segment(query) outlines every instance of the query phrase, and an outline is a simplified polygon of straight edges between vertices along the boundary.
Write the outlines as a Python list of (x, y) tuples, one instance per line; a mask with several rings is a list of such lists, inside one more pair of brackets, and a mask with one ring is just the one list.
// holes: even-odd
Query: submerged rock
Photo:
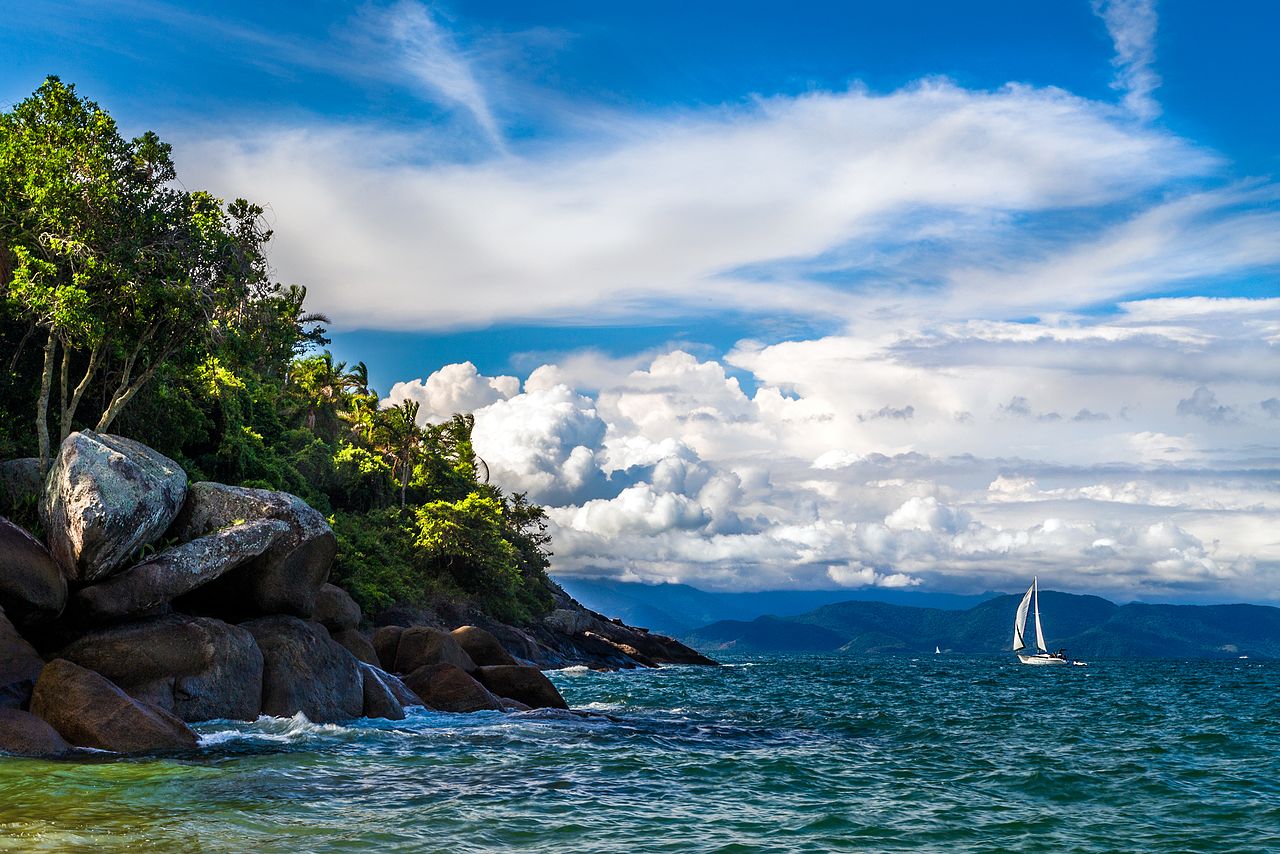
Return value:
[(517, 665), (517, 661), (502, 645), (494, 635), (484, 629), (474, 626), (462, 626), (450, 633), (462, 649), (477, 666)]
[(34, 685), (44, 666), (44, 662), (34, 647), (20, 635), (2, 611), (0, 611), (0, 708), (23, 708), (28, 704)]
[(64, 658), (103, 675), (134, 697), (191, 722), (215, 719), (255, 720), (262, 707), (264, 658), (252, 634), (246, 629), (211, 618), (171, 615), (93, 632), (78, 639), (59, 653)]
[(472, 712), (486, 710), (502, 711), (502, 706), (498, 698), (465, 671), (453, 664), (441, 663), (422, 666), (405, 676), (403, 681), (429, 708), (449, 712)]
[(29, 757), (59, 757), (69, 752), (72, 748), (55, 729), (42, 719), (30, 713), (8, 708), (0, 708), (0, 753)]
[(133, 440), (87, 430), (70, 434), (62, 445), (45, 482), (41, 513), (52, 555), (69, 579), (85, 582), (96, 580), (125, 565), (138, 549), (157, 540), (182, 508), (187, 484), (186, 475), (176, 462)]
[(11, 618), (20, 623), (43, 622), (57, 617), (66, 605), (67, 585), (65, 576), (44, 545), (24, 529), (0, 517), (0, 605)]
[(552, 682), (537, 667), (514, 665), (484, 666), (477, 669), (475, 676), (488, 690), (500, 697), (513, 699), (532, 708), (550, 708), (569, 709), (568, 705)]
[(261, 555), (289, 532), (289, 524), (279, 520), (261, 519), (231, 526), (166, 550), (143, 562), (78, 591), (73, 598), (73, 609), (78, 616), (97, 621), (115, 620), (158, 613), (167, 610), (171, 601), (211, 581)]
[(179, 719), (166, 711), (134, 699), (101, 675), (64, 659), (56, 659), (47, 664), (36, 683), (31, 702), (31, 713), (46, 721), (69, 743), (78, 746), (125, 753), (194, 748), (199, 743), (196, 734)]
[(322, 625), (288, 616), (275, 616), (256, 619), (242, 624), (255, 638), (263, 656), (262, 712), (272, 716), (290, 717), (301, 711), (311, 722), (322, 723), (342, 721), (360, 717), (364, 706), (363, 683), (358, 662), (349, 652), (331, 638)]
[(288, 493), (229, 486), (208, 482), (192, 484), (187, 500), (169, 533), (184, 541), (249, 520), (273, 519), (287, 523), (289, 528), (264, 553), (192, 592), (182, 603), (199, 612), (232, 617), (279, 614), (308, 618), (314, 613), (317, 593), (327, 580), (337, 547), (335, 536), (322, 515), (300, 499)]
[(393, 670), (399, 673), (408, 673), (426, 665), (449, 664), (468, 672), (475, 670), (476, 665), (450, 633), (441, 630), (423, 626), (415, 626), (404, 630), (399, 638)]

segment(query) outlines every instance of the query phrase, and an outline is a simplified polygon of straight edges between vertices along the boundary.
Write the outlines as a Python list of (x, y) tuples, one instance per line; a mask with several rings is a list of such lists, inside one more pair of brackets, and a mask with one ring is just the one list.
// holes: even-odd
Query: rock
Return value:
[(395, 664), (392, 670), (399, 673), (409, 673), (425, 665), (449, 664), (468, 672), (473, 671), (476, 666), (469, 656), (465, 653), (450, 633), (441, 630), (422, 626), (416, 626), (404, 630), (398, 643)]
[(55, 659), (46, 665), (35, 686), (31, 703), (31, 712), (49, 723), (65, 739), (73, 745), (125, 753), (194, 748), (198, 742), (197, 736), (186, 724), (170, 713), (132, 698), (101, 675), (64, 659)]
[(498, 699), (465, 671), (454, 665), (446, 663), (424, 665), (418, 668), (404, 678), (405, 684), (421, 698), (426, 706), (437, 710), (451, 712), (471, 712), (485, 710), (501, 710), (502, 706)]
[(186, 473), (175, 462), (134, 440), (87, 430), (70, 434), (62, 445), (45, 482), (41, 511), (52, 555), (69, 579), (86, 582), (102, 578), (127, 563), (137, 550), (161, 537), (182, 507), (187, 485)]
[(67, 583), (64, 575), (43, 544), (25, 530), (4, 518), (0, 518), (0, 605), (10, 618), (21, 623), (41, 622), (56, 618), (62, 611), (67, 599)]
[(264, 658), (262, 713), (275, 716), (290, 717), (301, 711), (311, 722), (324, 723), (342, 721), (360, 717), (363, 709), (363, 682), (357, 660), (329, 636), (328, 632), (320, 624), (288, 616), (262, 617), (242, 624), (255, 638)]
[(396, 656), (400, 639), (404, 631), (404, 627), (396, 626), (384, 626), (376, 629), (373, 634), (372, 640), (381, 668), (387, 671), (394, 671)]
[(1, 610), (0, 612), (0, 708), (23, 708), (28, 704), (33, 687), (44, 665), (44, 661), (32, 646), (19, 634)]
[(569, 709), (568, 705), (554, 685), (537, 667), (514, 665), (484, 666), (477, 669), (474, 676), (493, 693), (501, 697), (514, 699), (532, 708), (550, 708)]
[(361, 663), (360, 668), (363, 687), (363, 716), (369, 718), (379, 718), (391, 720), (401, 720), (405, 718), (403, 708), (382, 676), (382, 671), (373, 666)]
[(252, 634), (246, 629), (209, 618), (175, 614), (106, 629), (85, 635), (62, 650), (59, 656), (103, 675), (136, 699), (152, 704), (189, 722), (217, 719), (255, 720), (262, 708), (263, 656)]
[(379, 675), (394, 697), (403, 707), (418, 706), (425, 706), (424, 701), (398, 677), (379, 668)]
[(0, 708), (0, 753), (29, 757), (59, 757), (70, 751), (71, 747), (53, 727), (37, 716), (16, 709)]
[(261, 555), (191, 593), (183, 604), (197, 611), (227, 616), (286, 614), (307, 618), (314, 612), (317, 593), (327, 579), (336, 549), (336, 538), (322, 515), (297, 497), (287, 493), (228, 486), (209, 482), (193, 483), (186, 502), (170, 533), (185, 541), (246, 520), (271, 519), (287, 522), (289, 530)]
[(478, 666), (517, 665), (516, 661), (513, 657), (490, 632), (475, 626), (462, 626), (451, 633), (461, 648), (471, 659)]
[(330, 631), (332, 638), (351, 653), (358, 661), (375, 666), (380, 666), (380, 660), (371, 641), (354, 628), (334, 632)]
[(503, 711), (510, 712), (517, 712), (530, 711), (531, 707), (517, 700), (506, 697), (500, 697), (499, 700), (503, 707)]
[(312, 618), (333, 632), (357, 628), (361, 620), (361, 611), (356, 602), (343, 590), (335, 585), (326, 583), (322, 585), (317, 594)]
[(39, 459), (34, 457), (16, 459), (0, 462), (0, 514), (9, 515), (25, 501), (33, 499), (38, 503), (43, 490), (44, 474)]
[(587, 613), (566, 609), (557, 609), (543, 619), (543, 623), (554, 630), (569, 635), (576, 635), (595, 627), (596, 620)]
[(78, 591), (72, 599), (72, 607), (77, 616), (92, 621), (108, 621), (156, 614), (167, 610), (171, 601), (207, 583), (261, 555), (289, 531), (289, 524), (280, 520), (262, 519), (231, 526), (166, 550), (137, 565)]

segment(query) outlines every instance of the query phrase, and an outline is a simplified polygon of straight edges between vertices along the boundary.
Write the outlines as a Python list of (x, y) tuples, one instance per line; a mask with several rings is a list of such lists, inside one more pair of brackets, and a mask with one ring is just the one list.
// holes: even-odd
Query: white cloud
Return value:
[(518, 378), (512, 376), (482, 377), (472, 362), (446, 365), (434, 372), (424, 381), (420, 379), (395, 383), (386, 398), (381, 401), (382, 406), (395, 405), (404, 400), (415, 400), (420, 404), (419, 421), (423, 423), (440, 423), (449, 419), (453, 414), (472, 412), (497, 401), (511, 398), (521, 390)]
[(1160, 109), (1153, 96), (1161, 81), (1154, 69), (1157, 20), (1155, 0), (1093, 0), (1092, 6), (1095, 14), (1102, 18), (1113, 41), (1115, 49), (1113, 64), (1117, 69), (1113, 87), (1124, 93), (1124, 106), (1139, 118), (1149, 120), (1159, 115)]
[(827, 576), (839, 586), (852, 588), (871, 587), (901, 588), (920, 585), (921, 580), (902, 573), (882, 574), (869, 567), (858, 564), (840, 566), (832, 566), (827, 569)]

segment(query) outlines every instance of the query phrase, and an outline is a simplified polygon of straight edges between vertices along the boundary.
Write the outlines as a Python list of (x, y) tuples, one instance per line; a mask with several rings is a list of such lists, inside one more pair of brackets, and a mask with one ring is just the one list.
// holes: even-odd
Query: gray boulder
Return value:
[(376, 667), (362, 663), (360, 667), (363, 689), (363, 716), (369, 718), (378, 718), (392, 720), (404, 720), (405, 714), (402, 706), (383, 677), (382, 672)]
[(43, 491), (44, 473), (38, 458), (20, 458), (0, 462), (0, 514), (10, 514), (23, 502), (32, 499), (38, 501)]
[(0, 708), (0, 753), (29, 757), (59, 757), (69, 752), (72, 748), (55, 729), (39, 717), (16, 709)]
[(66, 578), (43, 544), (25, 530), (5, 519), (0, 518), (0, 605), (11, 618), (21, 623), (43, 622), (57, 617), (65, 607), (67, 596)]
[(335, 536), (323, 516), (297, 497), (286, 493), (201, 482), (191, 485), (185, 505), (169, 533), (183, 542), (247, 520), (270, 519), (286, 522), (290, 529), (261, 555), (192, 592), (182, 604), (192, 610), (223, 616), (239, 617), (256, 615), (285, 614), (306, 618), (313, 614), (318, 591), (327, 580), (337, 546)]
[(375, 666), (380, 666), (380, 661), (373, 645), (369, 639), (355, 629), (351, 628), (338, 631), (331, 631), (330, 633), (334, 640), (350, 652), (358, 661)]
[(33, 646), (20, 635), (1, 610), (0, 612), (0, 708), (24, 708), (29, 701), (33, 687), (45, 663)]
[(515, 665), (518, 663), (492, 633), (475, 626), (463, 626), (450, 633), (477, 666)]
[(316, 597), (312, 618), (333, 632), (357, 628), (361, 620), (361, 612), (357, 603), (342, 589), (335, 585), (326, 583), (320, 587)]
[(76, 616), (92, 621), (106, 621), (150, 615), (166, 611), (173, 600), (211, 581), (261, 555), (290, 531), (287, 522), (271, 519), (258, 519), (222, 529), (166, 550), (143, 562), (78, 591), (72, 599), (72, 608)]
[(474, 675), (485, 687), (498, 696), (515, 700), (531, 708), (548, 708), (569, 709), (568, 705), (550, 680), (537, 667), (504, 665), (500, 666), (487, 666), (478, 668)]
[(449, 632), (423, 626), (415, 626), (407, 629), (400, 635), (393, 671), (400, 673), (409, 673), (423, 666), (438, 664), (449, 664), (468, 672), (475, 670), (476, 665)]
[(242, 624), (254, 637), (263, 654), (262, 713), (275, 716), (290, 717), (301, 711), (311, 721), (321, 723), (342, 721), (360, 717), (364, 706), (363, 682), (358, 662), (349, 652), (331, 638), (322, 625), (288, 616), (274, 616), (256, 619)]
[(465, 671), (451, 664), (442, 663), (422, 666), (406, 676), (403, 681), (430, 708), (442, 711), (466, 713), (487, 710), (502, 711), (502, 705), (498, 698)]
[(191, 722), (215, 719), (255, 720), (261, 710), (264, 664), (263, 655), (249, 630), (214, 619), (175, 614), (106, 629), (83, 636), (61, 651), (59, 656), (105, 676), (132, 696)]
[(45, 480), (41, 511), (52, 555), (69, 579), (87, 583), (106, 576), (127, 563), (139, 549), (161, 537), (183, 505), (188, 479), (176, 462), (133, 440), (86, 430), (67, 436)]
[(199, 743), (196, 734), (182, 721), (168, 712), (132, 698), (101, 675), (63, 659), (55, 659), (46, 665), (35, 686), (31, 703), (31, 713), (46, 721), (71, 745), (125, 753), (194, 748)]

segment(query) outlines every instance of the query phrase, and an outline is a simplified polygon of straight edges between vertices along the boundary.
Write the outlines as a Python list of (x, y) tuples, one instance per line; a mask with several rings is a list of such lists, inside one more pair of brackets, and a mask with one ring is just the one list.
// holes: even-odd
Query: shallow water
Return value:
[(776, 656), (727, 659), (731, 666), (601, 674), (579, 670), (551, 674), (570, 703), (588, 716), (548, 713), (451, 715), (418, 711), (405, 721), (321, 727), (301, 719), (202, 724), (200, 751), (162, 759), (123, 759), (104, 754), (73, 763), (0, 758), (0, 849), (28, 851), (427, 851), (722, 852), (870, 850), (1003, 850), (1024, 847), (1055, 851), (1177, 850), (1280, 851), (1280, 663), (1103, 661), (1086, 668), (1029, 668), (1001, 658)]

